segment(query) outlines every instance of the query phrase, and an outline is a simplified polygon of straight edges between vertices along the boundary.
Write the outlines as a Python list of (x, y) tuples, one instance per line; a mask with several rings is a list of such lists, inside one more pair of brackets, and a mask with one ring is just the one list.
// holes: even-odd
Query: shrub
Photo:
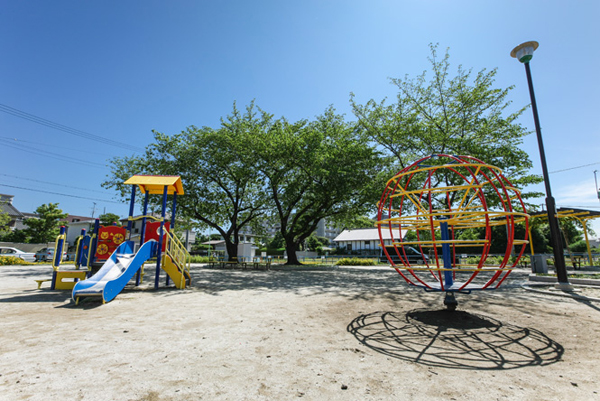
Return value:
[(350, 258), (340, 258), (336, 263), (336, 265), (353, 266), (370, 266), (375, 265), (375, 263), (372, 259)]
[(207, 263), (209, 262), (209, 258), (208, 256), (192, 255), (191, 258), (191, 263)]
[(12, 256), (0, 256), (0, 265), (32, 265), (33, 263), (25, 261), (22, 259)]
[(587, 244), (585, 240), (580, 240), (570, 245), (569, 248), (572, 251), (570, 252), (575, 252), (580, 253), (587, 252)]

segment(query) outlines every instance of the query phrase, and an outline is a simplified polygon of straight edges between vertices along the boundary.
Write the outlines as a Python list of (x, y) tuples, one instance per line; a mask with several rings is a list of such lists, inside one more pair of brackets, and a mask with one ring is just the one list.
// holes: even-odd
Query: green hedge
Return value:
[(340, 258), (336, 263), (336, 265), (353, 266), (371, 266), (375, 265), (375, 263), (372, 259), (352, 258)]
[(191, 263), (208, 263), (209, 261), (209, 257), (207, 256), (192, 255), (191, 258)]

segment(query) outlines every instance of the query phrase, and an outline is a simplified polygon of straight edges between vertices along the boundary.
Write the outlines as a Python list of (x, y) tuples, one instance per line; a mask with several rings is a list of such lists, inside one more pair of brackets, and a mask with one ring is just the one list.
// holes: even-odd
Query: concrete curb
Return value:
[[(600, 280), (594, 279), (570, 278), (569, 277), (569, 282), (572, 284), (584, 285), (595, 286), (600, 286)], [(535, 274), (529, 274), (529, 281), (532, 282), (555, 283), (557, 285), (558, 281), (556, 277), (546, 276), (538, 276)]]
[(559, 291), (553, 291), (536, 289), (528, 286), (524, 283), (521, 287), (526, 290), (531, 292), (538, 293), (546, 295), (562, 297), (580, 300), (592, 302), (600, 302), (600, 298), (590, 297), (585, 296), (567, 292)]

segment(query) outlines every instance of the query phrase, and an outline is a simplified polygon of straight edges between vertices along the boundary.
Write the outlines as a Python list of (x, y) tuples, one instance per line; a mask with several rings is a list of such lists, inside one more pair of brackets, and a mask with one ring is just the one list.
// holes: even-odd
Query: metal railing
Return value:
[(167, 234), (165, 237), (167, 241), (166, 250), (165, 252), (178, 267), (182, 273), (183, 280), (185, 280), (185, 272), (187, 272), (187, 276), (191, 279), (190, 266), (191, 261), (191, 257), (187, 250), (181, 241), (171, 232), (167, 232)]

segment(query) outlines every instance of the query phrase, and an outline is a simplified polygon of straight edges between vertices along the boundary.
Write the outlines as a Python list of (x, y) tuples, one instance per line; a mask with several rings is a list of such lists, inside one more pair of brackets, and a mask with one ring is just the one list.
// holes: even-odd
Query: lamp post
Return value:
[(542, 137), (537, 108), (529, 64), (534, 52), (539, 46), (538, 42), (534, 41), (528, 41), (514, 48), (510, 53), (511, 57), (516, 58), (525, 65), (533, 114), (542, 166), (544, 180), (546, 192), (546, 204), (551, 236), (551, 245), (553, 249), (555, 265), (558, 281), (557, 288), (564, 290), (573, 290), (573, 287), (568, 280), (557, 214), (555, 201), (552, 195)]

